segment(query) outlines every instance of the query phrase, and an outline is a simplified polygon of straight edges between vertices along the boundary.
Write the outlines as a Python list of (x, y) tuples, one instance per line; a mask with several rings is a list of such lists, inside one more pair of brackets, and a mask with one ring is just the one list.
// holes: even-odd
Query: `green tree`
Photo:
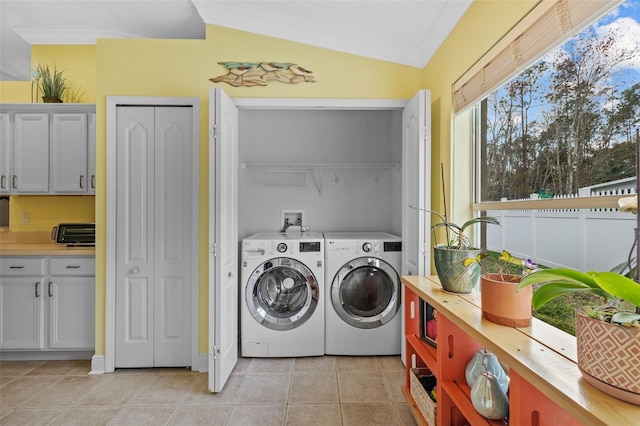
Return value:
[(573, 194), (580, 187), (633, 175), (636, 170), (622, 156), (630, 157), (634, 132), (640, 125), (640, 82), (626, 88), (619, 77), (623, 63), (640, 55), (637, 49), (621, 49), (615, 43), (618, 35), (614, 32), (598, 38), (592, 28), (565, 44), (551, 59), (535, 64), (489, 97), (485, 105), (486, 116), (482, 126), (486, 142), (482, 157), (485, 161), (483, 183), (490, 188), (483, 190), (482, 199), (521, 198), (546, 187), (557, 194)]

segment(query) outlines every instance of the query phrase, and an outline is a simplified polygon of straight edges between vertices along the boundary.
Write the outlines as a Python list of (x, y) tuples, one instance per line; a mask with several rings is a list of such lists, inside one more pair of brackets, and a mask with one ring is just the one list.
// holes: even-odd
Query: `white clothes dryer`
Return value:
[(400, 237), (386, 233), (325, 233), (326, 267), (325, 338), (325, 354), (342, 355), (393, 355), (401, 353), (401, 331), (402, 303), (400, 277), (402, 246)]
[(243, 357), (286, 357), (319, 356), (324, 354), (324, 239), (322, 233), (260, 233), (242, 240), (241, 281), (241, 351)]

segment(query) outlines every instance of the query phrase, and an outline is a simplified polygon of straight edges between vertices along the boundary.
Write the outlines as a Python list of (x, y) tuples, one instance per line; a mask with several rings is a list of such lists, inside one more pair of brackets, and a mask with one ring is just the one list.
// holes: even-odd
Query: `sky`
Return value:
[(640, 80), (640, 0), (628, 0), (613, 11), (600, 19), (594, 26), (597, 35), (601, 36), (612, 30), (616, 31), (619, 35), (616, 39), (616, 48), (637, 49), (638, 53), (635, 58), (624, 64), (624, 68), (633, 74)]
[[(589, 32), (597, 37), (604, 37), (612, 31), (616, 34), (614, 48), (637, 52), (633, 58), (615, 67), (615, 74), (611, 80), (604, 83), (606, 87), (615, 88), (618, 94), (627, 88), (640, 81), (640, 0), (627, 0), (599, 19), (580, 33), (582, 37)], [(530, 119), (542, 120), (542, 115), (548, 107), (546, 100), (543, 98), (535, 100), (529, 112)], [(541, 60), (552, 63), (555, 57), (563, 55), (566, 47), (575, 39), (570, 39), (563, 45), (546, 54)], [(614, 109), (618, 102), (618, 97), (603, 99), (602, 108), (608, 110)], [(543, 86), (548, 86), (550, 82), (549, 70), (537, 81)], [(520, 116), (515, 116), (510, 120), (520, 122)], [(500, 90), (501, 95), (505, 96), (504, 92)], [(532, 128), (530, 131), (535, 132)]]

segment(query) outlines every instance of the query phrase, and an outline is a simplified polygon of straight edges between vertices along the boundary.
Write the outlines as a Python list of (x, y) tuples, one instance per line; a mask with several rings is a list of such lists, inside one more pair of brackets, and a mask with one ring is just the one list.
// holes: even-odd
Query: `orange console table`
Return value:
[[(511, 425), (640, 425), (640, 407), (608, 396), (585, 382), (576, 366), (576, 345), (574, 337), (534, 318), (531, 327), (513, 328), (498, 325), (481, 318), (480, 295), (476, 292), (466, 295), (451, 294), (443, 291), (436, 276), (403, 276), (407, 374), (404, 392), (418, 424), (428, 424), (410, 393), (410, 368), (427, 367), (437, 377), (437, 425), (502, 425), (506, 422), (487, 420), (475, 411), (470, 399), (470, 389), (465, 380), (465, 367), (477, 349), (484, 347), (495, 354), (503, 364), (508, 367), (511, 380), (509, 389), (510, 411), (509, 420)], [(438, 311), (437, 330), (437, 348), (420, 339), (420, 298)]]

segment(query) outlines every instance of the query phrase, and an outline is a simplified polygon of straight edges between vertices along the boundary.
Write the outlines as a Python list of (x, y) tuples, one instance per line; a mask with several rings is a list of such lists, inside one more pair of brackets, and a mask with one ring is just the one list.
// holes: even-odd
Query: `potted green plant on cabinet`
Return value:
[[(534, 309), (538, 309), (553, 299), (564, 294), (578, 292), (602, 297), (604, 304), (597, 306), (584, 306), (577, 309), (576, 320), (577, 363), (584, 379), (589, 383), (606, 393), (623, 400), (640, 405), (640, 288), (637, 264), (638, 255), (633, 259), (633, 250), (639, 251), (637, 229), (633, 245), (627, 261), (613, 270), (604, 272), (590, 271), (585, 273), (571, 269), (560, 268), (537, 271), (524, 278), (517, 287), (522, 288), (536, 284), (541, 285), (533, 294), (532, 304)], [(637, 195), (618, 199), (620, 211), (638, 214)], [(638, 218), (638, 228), (640, 228), (640, 218)]]
[(501, 252), (489, 251), (482, 252), (474, 258), (465, 258), (464, 265), (478, 264), (481, 269), (480, 284), (482, 317), (490, 321), (502, 325), (514, 327), (525, 327), (531, 325), (532, 312), (531, 308), (532, 300), (532, 287), (528, 287), (518, 290), (517, 287), (523, 277), (535, 270), (538, 266), (530, 259), (524, 259), (513, 256), (505, 250)]
[[(431, 231), (434, 236), (435, 244), (433, 251), (434, 262), (439, 280), (444, 290), (449, 292), (466, 294), (471, 292), (478, 285), (480, 274), (480, 268), (478, 264), (464, 265), (465, 259), (478, 256), (482, 250), (473, 246), (471, 239), (465, 234), (465, 230), (475, 224), (500, 224), (496, 218), (488, 216), (482, 216), (468, 220), (461, 225), (448, 221), (447, 210), (444, 167), (441, 163), (442, 190), (444, 209), (443, 214), (431, 210), (410, 206), (409, 207), (427, 212), (436, 216), (441, 221), (431, 226)], [(446, 243), (438, 243), (438, 232), (441, 228), (445, 232)]]
[[(619, 273), (590, 271), (586, 273), (566, 268), (558, 268), (536, 271), (522, 279), (518, 286), (520, 290), (535, 284), (541, 285), (533, 294), (532, 303), (534, 309), (538, 309), (554, 298), (572, 292), (581, 292), (600, 296), (605, 300), (602, 306), (587, 306), (577, 309), (576, 318), (577, 363), (585, 380), (602, 391), (617, 398), (640, 405), (640, 312), (640, 285), (631, 279)], [(621, 300), (636, 307), (625, 311), (621, 309)]]
[[(431, 213), (441, 220), (430, 228), (435, 237), (436, 243), (433, 249), (435, 267), (442, 286), (445, 291), (457, 293), (469, 293), (477, 286), (480, 275), (480, 267), (476, 264), (465, 265), (465, 259), (474, 258), (480, 254), (482, 250), (473, 246), (471, 239), (466, 236), (464, 231), (473, 225), (483, 223), (500, 225), (499, 221), (495, 217), (483, 216), (466, 221), (461, 226), (448, 220), (446, 216), (434, 211), (425, 209), (418, 209)], [(444, 228), (446, 243), (437, 243), (437, 229)]]
[(67, 84), (68, 82), (63, 70), (58, 70), (55, 66), (52, 71), (48, 65), (42, 65), (38, 64), (36, 68), (39, 75), (39, 79), (38, 84), (42, 91), (42, 98), (45, 103), (63, 103), (63, 97), (67, 88)]

